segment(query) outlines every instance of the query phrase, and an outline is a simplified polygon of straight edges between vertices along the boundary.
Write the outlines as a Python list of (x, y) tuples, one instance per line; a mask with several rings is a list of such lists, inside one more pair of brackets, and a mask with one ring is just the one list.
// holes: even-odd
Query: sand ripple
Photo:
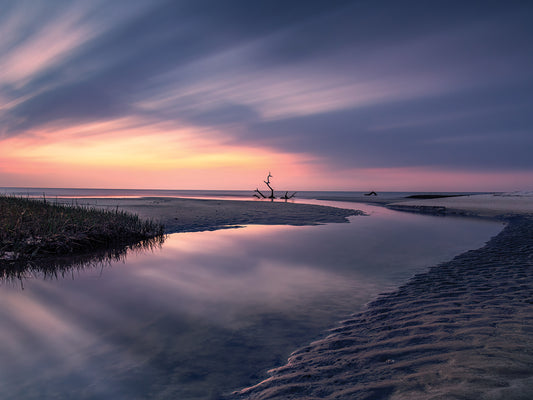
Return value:
[(271, 377), (255, 386), (233, 394), (232, 398), (249, 399), (408, 399), (530, 399), (533, 395), (533, 219), (518, 218), (511, 221), (503, 231), (480, 249), (467, 252), (444, 264), (431, 268), (428, 272), (416, 276), (394, 293), (384, 295), (369, 305), (367, 310), (354, 316), (329, 332), (329, 336), (293, 353), (287, 365), (270, 371)]

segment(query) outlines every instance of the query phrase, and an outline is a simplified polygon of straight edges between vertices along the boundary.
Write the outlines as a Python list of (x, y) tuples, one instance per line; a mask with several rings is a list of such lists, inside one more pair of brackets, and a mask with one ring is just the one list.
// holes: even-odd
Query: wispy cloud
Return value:
[[(533, 52), (529, 51), (533, 34), (528, 17), (532, 6), (519, 2), (496, 3), (450, 2), (429, 5), (421, 1), (368, 3), (364, 2), (276, 1), (266, 3), (232, 0), (223, 3), (212, 0), (174, 2), (137, 0), (111, 2), (10, 2), (0, 17), (0, 136), (4, 148), (14, 136), (33, 141), (34, 151), (26, 153), (25, 161), (40, 154), (69, 154), (68, 146), (57, 139), (60, 130), (84, 141), (86, 157), (111, 166), (110, 158), (132, 163), (116, 153), (144, 140), (154, 149), (161, 167), (176, 165), (175, 158), (165, 152), (170, 143), (201, 141), (219, 155), (196, 160), (207, 163), (238, 156), (228, 148), (246, 149), (251, 154), (293, 154), (296, 160), (313, 160), (314, 168), (404, 168), (424, 165), (446, 169), (533, 169), (533, 164), (524, 149), (531, 148), (533, 119), (529, 111), (533, 103)], [(120, 129), (102, 130), (90, 146), (82, 127), (128, 120), (144, 127), (128, 139)], [(197, 168), (192, 156), (173, 152)], [(241, 163), (252, 161), (240, 150)], [(193, 146), (186, 151), (199, 152), (200, 146)], [(74, 144), (73, 137), (60, 139)], [(185, 138), (178, 132), (192, 132)]]
[[(82, 13), (74, 9), (63, 11), (37, 30), (26, 36), (23, 32), (28, 29), (23, 14), (26, 10), (18, 9), (8, 21), (13, 25), (6, 28), (19, 34), (8, 34), (4, 36), (0, 34), (4, 39), (1, 47), (5, 49), (0, 64), (2, 71), (4, 84), (9, 84), (19, 88), (39, 73), (53, 65), (57, 65), (66, 59), (73, 51), (90, 38), (90, 29), (82, 23)], [(40, 17), (35, 10), (29, 19), (34, 21)], [(5, 40), (10, 38), (11, 35), (12, 40)]]

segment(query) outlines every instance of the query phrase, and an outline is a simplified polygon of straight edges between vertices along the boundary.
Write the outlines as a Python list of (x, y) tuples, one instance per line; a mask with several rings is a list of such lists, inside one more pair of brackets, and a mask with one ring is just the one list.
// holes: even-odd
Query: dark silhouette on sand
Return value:
[[(264, 199), (268, 198), (272, 201), (276, 198), (274, 193), (274, 189), (272, 188), (270, 182), (270, 178), (274, 176), (272, 176), (270, 170), (267, 177), (267, 180), (263, 182), (267, 185), (267, 186), (271, 192), (269, 196), (267, 196), (261, 192), (257, 187), (253, 196), (260, 199)], [(284, 195), (279, 197), (282, 199), (287, 200), (292, 198), (295, 196), (296, 192), (295, 192), (290, 195), (289, 194), (287, 190)]]

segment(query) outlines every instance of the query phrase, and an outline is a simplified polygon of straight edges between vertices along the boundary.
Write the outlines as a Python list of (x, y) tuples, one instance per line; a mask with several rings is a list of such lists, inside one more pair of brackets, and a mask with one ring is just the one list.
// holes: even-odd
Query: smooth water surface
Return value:
[[(247, 190), (162, 190), (140, 189), (111, 189), (79, 188), (40, 188), (0, 187), (0, 194), (12, 195), (25, 197), (54, 199), (55, 198), (123, 198), (156, 197), (170, 197), (214, 199), (254, 200), (254, 188)], [(355, 201), (376, 201), (405, 198), (406, 196), (416, 194), (429, 194), (426, 192), (380, 192), (379, 197), (369, 196), (365, 196), (365, 192), (345, 191), (299, 191), (296, 198), (289, 201), (305, 199), (334, 199), (340, 201)], [(286, 192), (280, 188), (274, 188), (278, 197), (283, 195)], [(475, 194), (471, 192), (455, 192), (455, 194)], [(257, 182), (262, 185), (262, 179)], [(289, 187), (290, 194), (292, 192)], [(276, 201), (283, 201), (279, 199)]]
[(336, 322), (359, 310), (379, 293), (391, 290), (417, 272), (469, 249), (479, 247), (502, 228), (501, 224), (488, 221), (438, 217), (396, 212), (382, 208), (350, 203), (340, 205), (364, 209), (370, 216), (351, 217), (351, 223), (304, 227), (282, 226), (251, 226), (239, 229), (172, 234), (160, 250), (129, 254), (126, 261), (74, 272), (56, 280), (27, 277), (22, 284), (18, 281), (4, 282), (0, 288), (0, 399), (216, 399), (219, 395), (255, 383), (264, 378), (267, 369), (283, 364), (290, 352), (319, 337)]

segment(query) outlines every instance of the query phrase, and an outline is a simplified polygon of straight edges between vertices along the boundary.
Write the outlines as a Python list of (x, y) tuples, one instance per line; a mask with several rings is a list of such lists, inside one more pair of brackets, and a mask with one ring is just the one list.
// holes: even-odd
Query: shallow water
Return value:
[(309, 227), (273, 226), (250, 226), (246, 228), (170, 235), (161, 249), (150, 252), (129, 254), (126, 261), (74, 273), (56, 280), (27, 277), (22, 291), (19, 282), (4, 282), (0, 288), (0, 319), (0, 393), (2, 399), (147, 399), (207, 399), (260, 381), (267, 369), (284, 363), (290, 352), (318, 337), (337, 321), (359, 310), (379, 293), (391, 290), (417, 272), (448, 259), (468, 249), (479, 247), (502, 228), (501, 224), (490, 221), (436, 217), (396, 212), (381, 208), (350, 203), (350, 207), (364, 209), (370, 216), (351, 217), (351, 224), (333, 224)]
[(327, 336), (295, 351), (287, 364), (273, 371), (268, 379), (232, 397), (242, 399), (307, 399), (314, 398), (343, 399), (440, 400), (444, 399), (485, 400), (515, 400), (531, 399), (533, 391), (533, 354), (531, 347), (533, 328), (533, 257), (533, 220), (524, 218), (511, 220), (505, 229), (481, 248), (463, 253), (452, 260), (438, 265), (423, 273), (418, 274), (396, 290), (373, 301), (364, 311), (336, 325)]

